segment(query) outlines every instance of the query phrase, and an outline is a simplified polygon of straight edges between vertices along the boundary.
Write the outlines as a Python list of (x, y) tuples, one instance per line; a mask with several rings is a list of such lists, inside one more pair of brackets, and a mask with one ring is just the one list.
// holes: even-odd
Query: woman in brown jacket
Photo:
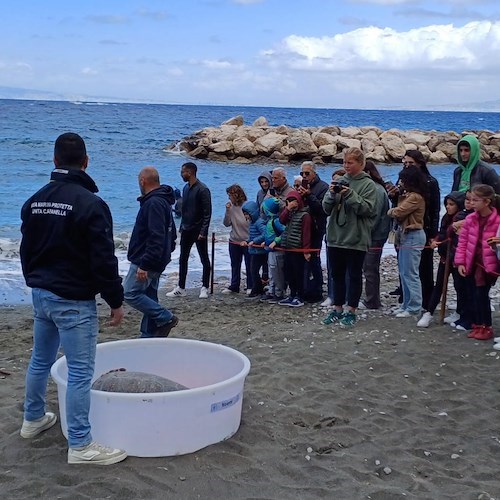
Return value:
[(421, 254), (426, 242), (426, 236), (424, 230), (424, 217), (426, 206), (427, 183), (425, 178), (417, 166), (410, 166), (401, 172), (399, 182), (401, 194), (398, 199), (398, 205), (388, 211), (388, 215), (396, 219), (399, 229), (399, 243), (398, 264), (403, 294), (403, 301), (400, 308), (395, 311), (396, 317), (401, 318), (420, 315), (422, 305), (422, 288), (419, 273), (419, 269)]

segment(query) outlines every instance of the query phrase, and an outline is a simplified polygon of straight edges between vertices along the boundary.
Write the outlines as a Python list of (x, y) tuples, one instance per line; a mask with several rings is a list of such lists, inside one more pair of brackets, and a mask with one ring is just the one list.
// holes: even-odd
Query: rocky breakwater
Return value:
[(374, 126), (350, 127), (329, 126), (293, 128), (285, 125), (269, 126), (266, 118), (260, 117), (251, 125), (244, 125), (243, 116), (236, 116), (226, 121), (219, 127), (211, 127), (205, 128), (171, 145), (166, 149), (182, 151), (192, 158), (242, 163), (266, 162), (271, 161), (282, 163), (311, 160), (317, 163), (338, 163), (343, 161), (343, 148), (357, 147), (363, 150), (367, 158), (379, 163), (400, 162), (407, 149), (419, 149), (430, 163), (447, 163), (456, 161), (456, 144), (464, 134), (472, 134), (477, 136), (481, 144), (481, 157), (485, 162), (500, 163), (500, 133), (486, 130), (476, 131), (471, 130), (460, 133), (451, 130), (447, 132), (391, 129), (384, 131)]

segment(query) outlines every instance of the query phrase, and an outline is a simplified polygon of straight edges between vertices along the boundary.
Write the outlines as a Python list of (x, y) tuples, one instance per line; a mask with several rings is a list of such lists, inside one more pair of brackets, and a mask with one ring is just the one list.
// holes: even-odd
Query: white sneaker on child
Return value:
[(454, 312), (448, 316), (443, 319), (444, 323), (449, 324), (454, 323), (460, 319), (460, 315), (458, 313)]
[(432, 320), (432, 314), (429, 312), (425, 312), (417, 323), (417, 327), (420, 327), (427, 328), (430, 324)]
[(208, 292), (208, 288), (203, 286), (200, 291), (199, 298), (202, 299), (208, 299), (209, 296)]
[(333, 301), (332, 300), (330, 297), (328, 297), (319, 305), (322, 307), (328, 307), (332, 306)]

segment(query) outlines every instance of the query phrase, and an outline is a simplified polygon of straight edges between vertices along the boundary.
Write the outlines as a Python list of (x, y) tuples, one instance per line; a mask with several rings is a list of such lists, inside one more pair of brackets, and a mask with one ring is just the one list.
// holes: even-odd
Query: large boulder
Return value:
[(257, 151), (255, 147), (253, 142), (248, 139), (244, 137), (238, 137), (234, 139), (232, 144), (235, 155), (240, 156), (247, 158), (257, 155)]
[(428, 161), (432, 163), (444, 163), (449, 161), (448, 157), (447, 156), (444, 152), (440, 151), (434, 151), (436, 152), (431, 152)]
[(441, 152), (443, 153), (448, 157), (446, 158), (451, 159), (455, 157), (456, 153), (456, 146), (453, 144), (447, 142), (443, 142), (443, 143), (438, 144), (435, 149), (434, 152)]
[(366, 158), (378, 163), (385, 163), (387, 162), (387, 158), (386, 151), (384, 147), (380, 145), (378, 145), (371, 151), (366, 154)]
[(252, 125), (254, 127), (267, 127), (269, 126), (268, 122), (266, 118), (261, 116), (254, 121)]
[(389, 133), (383, 133), (380, 137), (381, 144), (384, 148), (386, 152), (388, 157), (392, 160), (397, 161), (401, 161), (404, 156), (405, 150), (406, 152), (405, 144), (400, 136)]
[(430, 136), (426, 134), (422, 133), (418, 131), (408, 131), (405, 135), (405, 142), (407, 143), (411, 143), (420, 146), (427, 144), (430, 139)]
[(333, 136), (339, 135), (341, 134), (341, 130), (339, 126), (326, 126), (318, 129), (317, 131), (321, 133), (326, 133)]
[(244, 120), (242, 115), (238, 115), (236, 116), (235, 116), (222, 123), (222, 125), (233, 125), (240, 126), (244, 124)]
[(207, 158), (208, 154), (208, 150), (205, 147), (201, 146), (199, 147), (194, 149), (189, 152), (189, 155), (195, 158), (202, 159)]
[(329, 134), (322, 132), (314, 132), (311, 136), (312, 140), (314, 143), (318, 148), (322, 146), (327, 145), (335, 144), (336, 142), (333, 136)]
[(318, 148), (318, 154), (323, 158), (330, 158), (336, 155), (337, 153), (337, 146), (334, 144), (325, 144), (327, 145), (323, 145)]
[(214, 143), (209, 146), (208, 145), (208, 150), (212, 152), (227, 155), (233, 153), (233, 142), (231, 141), (226, 140)]
[(265, 155), (269, 156), (273, 151), (278, 150), (285, 144), (286, 136), (274, 132), (270, 132), (257, 139), (254, 143), (257, 152)]
[(358, 139), (348, 138), (341, 136), (335, 137), (337, 145), (338, 149), (353, 148), (361, 148), (361, 141)]
[(350, 126), (348, 127), (341, 127), (340, 131), (340, 135), (341, 135), (346, 138), (356, 138), (361, 135), (362, 135), (361, 131), (359, 127)]
[(318, 150), (317, 146), (316, 146), (308, 133), (298, 130), (296, 130), (289, 135), (288, 140), (288, 145), (293, 148), (294, 148), (296, 152), (296, 156), (304, 157), (304, 156), (317, 154)]

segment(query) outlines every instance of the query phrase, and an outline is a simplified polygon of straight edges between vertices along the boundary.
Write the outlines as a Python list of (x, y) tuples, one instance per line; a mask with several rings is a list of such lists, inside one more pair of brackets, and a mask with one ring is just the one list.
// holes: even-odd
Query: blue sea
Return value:
[[(29, 302), (29, 292), (24, 285), (19, 261), (20, 209), (25, 200), (48, 181), (53, 165), (52, 161), (54, 140), (60, 133), (71, 131), (79, 133), (86, 141), (90, 161), (88, 171), (100, 189), (99, 195), (109, 204), (114, 218), (117, 253), (122, 275), (127, 272), (126, 243), (134, 223), (138, 207), (137, 174), (143, 166), (152, 165), (158, 169), (163, 183), (181, 188), (180, 167), (187, 158), (179, 153), (167, 150), (168, 146), (202, 128), (216, 126), (236, 115), (242, 115), (249, 126), (260, 116), (266, 117), (270, 125), (287, 125), (293, 127), (337, 125), (344, 127), (373, 125), (382, 128), (415, 129), (445, 131), (500, 130), (500, 113), (365, 110), (240, 107), (145, 104), (0, 100), (0, 304), (6, 305)], [(257, 178), (261, 171), (278, 166), (274, 163), (246, 165), (197, 160), (199, 178), (211, 188), (213, 209), (211, 230), (216, 234), (215, 276), (227, 276), (230, 267), (226, 244), (228, 231), (222, 224), (227, 186), (236, 182), (242, 185), (250, 199), (254, 199), (259, 188)], [(431, 172), (439, 180), (442, 196), (450, 191), (453, 164), (431, 166)], [(399, 165), (379, 165), (384, 179), (395, 181), (400, 169)], [(318, 166), (319, 177), (328, 180), (335, 165)], [(193, 257), (188, 278), (196, 280), (200, 269), (197, 258)], [(287, 165), (289, 182), (300, 171), (300, 164)], [(178, 272), (176, 253), (166, 271), (166, 275)]]

